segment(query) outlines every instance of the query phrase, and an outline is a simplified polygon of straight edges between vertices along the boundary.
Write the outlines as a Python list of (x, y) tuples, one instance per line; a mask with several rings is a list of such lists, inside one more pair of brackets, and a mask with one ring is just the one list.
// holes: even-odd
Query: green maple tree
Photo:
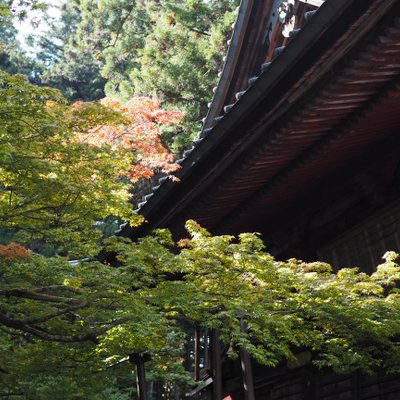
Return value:
[[(99, 249), (100, 232), (95, 228), (97, 223), (111, 215), (135, 225), (142, 220), (133, 211), (129, 202), (131, 186), (130, 182), (148, 176), (157, 168), (169, 171), (174, 170), (173, 158), (159, 140), (160, 126), (180, 119), (180, 113), (164, 112), (151, 99), (132, 102), (122, 108), (108, 106), (98, 103), (76, 103), (69, 107), (57, 90), (32, 85), (21, 75), (9, 75), (0, 71), (0, 227), (4, 230), (17, 232), (14, 240), (24, 243), (52, 243), (59, 251), (86, 256), (93, 254)], [(134, 106), (143, 105), (141, 114)], [(131, 180), (121, 178), (122, 174)]]
[[(129, 359), (131, 353), (146, 353), (152, 355), (147, 367), (153, 378), (171, 385), (175, 382), (191, 382), (183, 368), (184, 345), (187, 338), (181, 322), (219, 330), (223, 342), (229, 346), (232, 357), (243, 346), (258, 363), (275, 366), (284, 360), (292, 360), (300, 348), (312, 352), (314, 364), (319, 367), (329, 367), (338, 372), (384, 368), (392, 372), (399, 371), (399, 344), (400, 322), (394, 317), (400, 310), (399, 292), (396, 286), (400, 278), (400, 266), (395, 253), (387, 253), (383, 264), (370, 276), (355, 269), (344, 269), (334, 273), (329, 265), (321, 262), (307, 263), (292, 259), (285, 262), (279, 262), (266, 252), (260, 239), (255, 234), (243, 234), (236, 238), (229, 236), (213, 236), (193, 222), (187, 224), (191, 238), (180, 242), (181, 250), (177, 253), (168, 231), (160, 231), (135, 243), (126, 238), (110, 238), (106, 247), (116, 255), (120, 265), (116, 268), (96, 262), (87, 262), (72, 266), (61, 258), (48, 258), (28, 253), (20, 248), (0, 251), (2, 287), (0, 291), (0, 340), (3, 356), (1, 390), (22, 392), (21, 398), (30, 398), (28, 392), (43, 379), (60, 381), (59, 373), (66, 370), (64, 378), (69, 385), (73, 398), (83, 398), (82, 387), (102, 388), (119, 377), (127, 377), (132, 369)], [(239, 328), (242, 320), (246, 321), (249, 330), (245, 333)], [(51, 385), (47, 389), (47, 396), (56, 389)]]

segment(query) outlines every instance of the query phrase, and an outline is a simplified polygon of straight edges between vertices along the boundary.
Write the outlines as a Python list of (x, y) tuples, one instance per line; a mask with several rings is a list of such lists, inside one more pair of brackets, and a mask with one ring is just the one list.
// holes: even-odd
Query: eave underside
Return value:
[[(235, 233), (245, 230), (263, 230), (265, 225), (283, 215), (323, 180), (360, 157), (388, 138), (396, 134), (400, 126), (400, 7), (396, 2), (364, 1), (364, 12), (358, 18), (340, 19), (347, 28), (334, 36), (335, 31), (322, 33), (319, 39), (321, 43), (310, 47), (307, 54), (288, 70), (286, 81), (279, 82), (246, 113), (229, 127), (227, 136), (205, 151), (201, 159), (193, 158), (195, 166), (183, 178), (181, 183), (171, 188), (160, 202), (144, 210), (149, 223), (142, 228), (141, 232), (158, 227), (169, 227), (180, 237), (185, 219), (194, 219), (215, 233)], [(257, 83), (246, 94), (251, 101), (261, 86)], [(296, 38), (299, 42), (307, 40), (306, 28)], [(224, 119), (214, 133), (224, 132)], [(240, 110), (240, 104), (234, 106), (230, 113)], [(288, 52), (298, 43), (294, 41), (288, 47)], [(267, 73), (274, 74), (274, 62)], [(278, 69), (284, 64), (275, 63)]]

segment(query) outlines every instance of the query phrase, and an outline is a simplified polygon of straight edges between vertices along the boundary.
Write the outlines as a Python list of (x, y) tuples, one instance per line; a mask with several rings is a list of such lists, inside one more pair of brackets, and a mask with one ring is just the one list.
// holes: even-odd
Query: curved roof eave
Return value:
[[(307, 87), (302, 88), (298, 86), (303, 72), (311, 67), (321, 56), (329, 51), (330, 46), (340, 40), (350, 28), (354, 21), (362, 18), (369, 8), (376, 4), (382, 15), (396, 0), (327, 0), (312, 19), (273, 62), (270, 66), (251, 82), (249, 87), (240, 98), (216, 124), (203, 132), (204, 137), (186, 156), (182, 163), (182, 168), (177, 174), (180, 184), (167, 179), (156, 189), (150, 199), (142, 205), (140, 212), (149, 222), (134, 232), (136, 237), (153, 228), (167, 226), (169, 221), (202, 190), (207, 186), (208, 181), (229, 167), (229, 161), (239, 146), (245, 146), (251, 139), (252, 134), (248, 128), (242, 138), (236, 131), (248, 121), (250, 125), (255, 121), (251, 119), (261, 103), (270, 105), (270, 109), (263, 112), (269, 115), (269, 124), (279, 119), (291, 104), (299, 100)], [(329, 70), (329, 63), (335, 63), (334, 56), (342, 57), (343, 53), (336, 53), (326, 61), (324, 68)], [(132, 228), (127, 226), (120, 233), (126, 237), (134, 234)], [(315, 75), (309, 77), (308, 86), (317, 81), (319, 72), (315, 70)], [(353, 42), (357, 40), (357, 36), (361, 37), (365, 32), (361, 30), (353, 33)], [(347, 48), (342, 48), (341, 52), (345, 52)], [(369, 26), (365, 26), (366, 32)]]

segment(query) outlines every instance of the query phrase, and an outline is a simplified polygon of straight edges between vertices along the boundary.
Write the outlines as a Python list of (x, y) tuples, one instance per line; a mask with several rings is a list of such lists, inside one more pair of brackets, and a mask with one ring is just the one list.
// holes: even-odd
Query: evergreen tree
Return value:
[(185, 112), (186, 116), (178, 132), (171, 137), (166, 138), (168, 143), (177, 151), (188, 146), (191, 141), (195, 139), (194, 132), (201, 127), (201, 120), (207, 112), (207, 104), (212, 98), (212, 87), (217, 83), (217, 76), (223, 65), (223, 56), (226, 52), (226, 43), (231, 33), (235, 15), (234, 9), (239, 2), (232, 0), (210, 2), (202, 0), (185, 0), (177, 1), (163, 0), (159, 2), (150, 2), (148, 9), (153, 22), (151, 32), (147, 35), (144, 47), (140, 53), (140, 68), (131, 72), (130, 76), (136, 91), (152, 93), (158, 96), (168, 105), (178, 107)]
[[(40, 68), (37, 62), (27, 55), (23, 49), (17, 37), (17, 30), (14, 25), (14, 19), (12, 13), (4, 13), (0, 13), (0, 69), (11, 74), (21, 73), (28, 77), (31, 82), (36, 84), (40, 83)], [(0, 10), (8, 10), (8, 0), (0, 0)]]
[[(64, 96), (71, 102), (79, 100), (86, 101), (97, 100), (105, 97), (104, 88), (106, 81), (101, 75), (100, 72), (102, 64), (96, 56), (95, 50), (89, 46), (82, 45), (78, 31), (78, 27), (83, 18), (82, 13), (82, 8), (84, 3), (79, 0), (74, 0), (62, 4), (60, 7), (60, 18), (49, 22), (50, 27), (46, 33), (37, 37), (32, 37), (32, 45), (38, 50), (37, 54), (37, 58), (44, 66), (44, 70), (42, 76), (42, 83), (61, 90)], [(84, 37), (90, 38), (90, 33), (86, 33)]]
[(49, 67), (42, 77), (45, 83), (58, 88), (71, 100), (81, 99), (88, 100), (101, 98), (104, 90), (107, 95), (127, 100), (132, 95), (150, 95), (160, 98), (164, 107), (181, 109), (187, 115), (177, 130), (164, 132), (164, 140), (176, 153), (188, 146), (195, 137), (194, 132), (201, 127), (201, 120), (207, 111), (207, 105), (212, 95), (212, 88), (217, 80), (217, 75), (223, 64), (222, 57), (226, 50), (226, 42), (231, 32), (235, 14), (234, 9), (237, 5), (238, 0), (227, 0), (212, 2), (197, 0), (133, 2), (129, 0), (75, 0), (62, 6), (60, 22), (52, 27), (50, 37), (42, 38), (38, 43), (41, 50), (37, 56)]

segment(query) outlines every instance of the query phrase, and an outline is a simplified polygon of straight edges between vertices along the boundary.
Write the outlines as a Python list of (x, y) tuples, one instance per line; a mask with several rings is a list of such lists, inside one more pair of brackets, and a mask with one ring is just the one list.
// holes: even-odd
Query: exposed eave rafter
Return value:
[[(283, 128), (288, 118), (296, 110), (301, 113), (304, 101), (317, 91), (320, 95), (329, 90), (329, 86), (321, 87), (330, 73), (334, 73), (337, 64), (352, 58), (347, 55), (355, 51), (364, 38), (368, 36), (382, 17), (397, 3), (393, 0), (327, 0), (312, 19), (286, 48), (240, 97), (239, 101), (227, 110), (227, 114), (206, 134), (204, 138), (185, 159), (178, 175), (181, 182), (177, 184), (166, 180), (148, 202), (144, 204), (141, 212), (150, 222), (135, 233), (128, 228), (124, 229), (123, 235), (142, 235), (152, 228), (180, 224), (185, 218), (196, 217), (196, 208), (206, 214), (216, 222), (216, 214), (220, 220), (226, 212), (235, 212), (223, 209), (223, 201), (213, 202), (215, 187), (234, 184), (236, 179), (232, 172), (239, 164), (244, 168), (260, 160), (254, 160), (252, 148), (261, 141), (272, 149), (275, 142), (280, 140), (279, 135), (285, 135), (290, 142), (290, 136)], [(338, 98), (328, 98), (324, 105), (312, 105), (316, 114), (329, 110), (331, 118), (347, 109), (358, 107), (357, 102), (361, 103), (369, 99), (370, 94), (376, 93), (376, 88), (365, 85), (361, 86), (353, 85), (354, 92), (338, 93)], [(396, 71), (381, 67), (381, 75), (366, 77), (371, 85), (387, 82)], [(313, 128), (318, 115), (302, 119), (305, 136)], [(243, 191), (257, 179), (257, 171), (253, 177), (249, 168), (248, 183), (236, 181)], [(229, 204), (229, 195), (225, 193), (219, 197)], [(243, 199), (230, 199), (242, 207)], [(345, 93), (351, 100), (339, 102)], [(360, 63), (362, 59), (355, 59), (350, 62)]]

